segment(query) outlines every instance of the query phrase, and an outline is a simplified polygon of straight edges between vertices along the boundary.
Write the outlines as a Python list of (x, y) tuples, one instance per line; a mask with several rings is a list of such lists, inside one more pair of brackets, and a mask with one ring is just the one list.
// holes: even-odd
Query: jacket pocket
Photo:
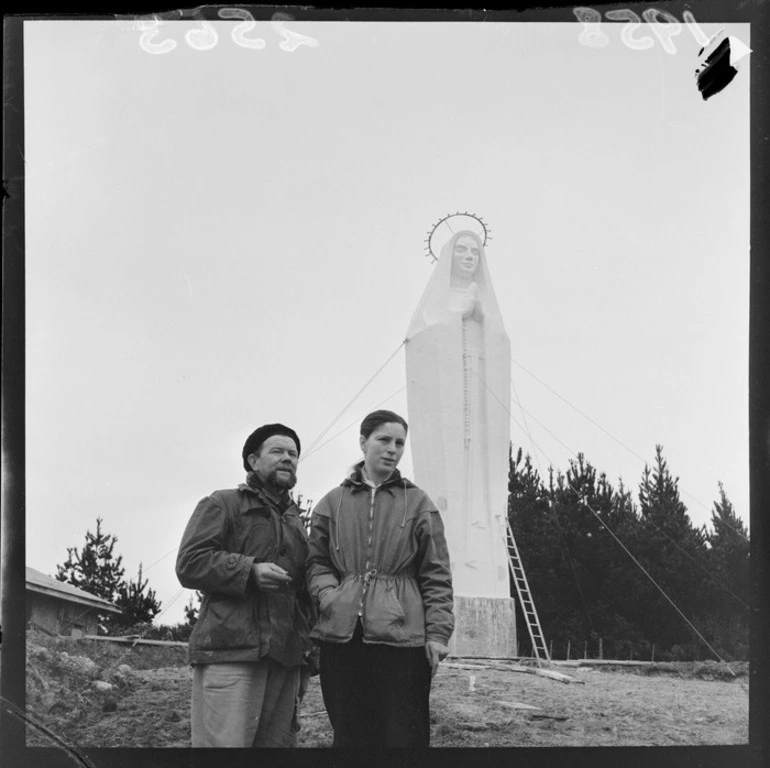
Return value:
[(425, 617), (425, 610), (422, 596), (416, 581), (413, 577), (405, 577), (395, 580), (395, 591), (399, 601), (405, 612), (405, 618), (403, 629), (406, 641), (410, 644), (423, 644), (426, 638)]
[(319, 619), (312, 634), (315, 638), (343, 641), (349, 640), (353, 633), (358, 614), (362, 587), (361, 581), (353, 577), (345, 579), (336, 587), (324, 593), (319, 604)]
[(385, 643), (392, 642), (399, 644), (404, 643), (408, 638), (404, 628), (406, 620), (406, 614), (402, 605), (397, 596), (395, 584), (392, 580), (375, 580), (366, 600), (365, 613), (365, 638)]
[(338, 586), (332, 587), (325, 591), (320, 600), (318, 606), (319, 614), (328, 613), (328, 609), (332, 599), (333, 601), (335, 592), (340, 589), (340, 585), (336, 585)]
[(260, 631), (252, 600), (235, 599), (211, 594), (201, 609), (201, 614), (195, 628), (195, 647), (201, 650), (215, 650), (258, 647)]

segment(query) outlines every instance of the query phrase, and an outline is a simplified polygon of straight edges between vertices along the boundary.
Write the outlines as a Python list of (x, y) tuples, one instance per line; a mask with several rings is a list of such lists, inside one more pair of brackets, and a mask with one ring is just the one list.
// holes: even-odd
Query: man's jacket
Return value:
[[(188, 659), (191, 664), (256, 661), (268, 656), (287, 666), (300, 665), (313, 646), (308, 636), (314, 612), (305, 584), (305, 562), (308, 550), (306, 534), (296, 506), (291, 500), (283, 511), (257, 488), (243, 484), (236, 489), (216, 491), (199, 502), (185, 530), (177, 557), (176, 572), (181, 585), (204, 593), (199, 615), (188, 644)], [(292, 578), (289, 591), (266, 593), (258, 589), (251, 573), (253, 563), (271, 562), (284, 568)]]
[(308, 565), (308, 582), (311, 595), (318, 601), (319, 618), (310, 636), (316, 640), (341, 643), (351, 639), (359, 615), (364, 629), (363, 641), (409, 647), (424, 645), (427, 640), (436, 640), (446, 645), (454, 628), (452, 583), (446, 540), (440, 515), (426, 493), (395, 471), (388, 480), (375, 489), (363, 482), (360, 463), (349, 474), (342, 484), (327, 494), (313, 510)]

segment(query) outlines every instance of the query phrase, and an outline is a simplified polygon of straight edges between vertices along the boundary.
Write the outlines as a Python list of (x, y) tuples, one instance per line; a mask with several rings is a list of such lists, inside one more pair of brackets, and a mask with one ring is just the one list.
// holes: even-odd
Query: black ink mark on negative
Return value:
[(738, 71), (731, 63), (731, 57), (730, 38), (726, 37), (706, 59), (702, 66), (696, 69), (697, 84), (704, 101), (724, 89), (734, 78)]

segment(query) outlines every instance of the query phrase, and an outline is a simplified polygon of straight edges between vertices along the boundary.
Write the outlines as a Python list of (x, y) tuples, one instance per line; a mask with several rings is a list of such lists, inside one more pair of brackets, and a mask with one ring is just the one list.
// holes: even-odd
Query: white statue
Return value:
[(451, 563), (455, 595), (474, 597), (510, 597), (506, 544), (504, 536), (507, 507), (510, 430), (510, 344), (493, 290), (482, 242), (473, 231), (460, 231), (446, 243), (408, 328), (406, 350), (407, 393), (410, 435), (415, 481), (429, 493), (443, 515)]

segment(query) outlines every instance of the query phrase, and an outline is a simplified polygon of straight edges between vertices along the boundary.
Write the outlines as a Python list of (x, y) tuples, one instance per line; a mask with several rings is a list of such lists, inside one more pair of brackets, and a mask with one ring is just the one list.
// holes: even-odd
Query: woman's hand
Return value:
[(448, 647), (435, 640), (427, 640), (425, 647), (426, 656), (431, 668), (431, 675), (434, 676), (438, 668), (439, 662), (446, 658), (449, 650)]

